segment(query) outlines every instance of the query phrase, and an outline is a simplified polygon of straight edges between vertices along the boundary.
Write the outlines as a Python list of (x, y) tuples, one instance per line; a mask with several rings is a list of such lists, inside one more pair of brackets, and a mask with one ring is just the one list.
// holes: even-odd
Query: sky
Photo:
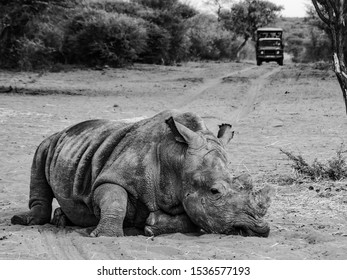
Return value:
[(268, 0), (278, 5), (282, 5), (284, 8), (282, 11), (282, 15), (285, 17), (305, 17), (306, 13), (306, 6), (307, 4), (311, 4), (311, 0)]
[[(304, 17), (306, 14), (306, 6), (307, 4), (311, 4), (311, 0), (266, 0), (272, 2), (278, 5), (282, 5), (284, 8), (281, 13), (284, 17)], [(206, 0), (187, 0), (182, 2), (189, 2), (194, 6), (198, 7), (202, 7), (204, 2), (206, 2)]]

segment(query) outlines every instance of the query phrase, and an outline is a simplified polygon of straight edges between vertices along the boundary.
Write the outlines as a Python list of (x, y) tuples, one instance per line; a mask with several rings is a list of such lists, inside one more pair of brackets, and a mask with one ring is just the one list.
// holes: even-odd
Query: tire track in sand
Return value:
[[(229, 73), (220, 77), (209, 80), (201, 86), (192, 89), (186, 93), (184, 97), (177, 101), (177, 104), (174, 108), (180, 109), (190, 107), (194, 102), (197, 103), (201, 98), (206, 98), (205, 94), (210, 91), (215, 92), (214, 95), (220, 99), (220, 92), (217, 92), (217, 88), (222, 85), (224, 80), (234, 77), (238, 77), (242, 73), (247, 73), (250, 77), (251, 73), (251, 70), (255, 70), (260, 72), (260, 75), (253, 78), (249, 78), (250, 82), (238, 106), (234, 106), (228, 100), (228, 96), (223, 96), (226, 100), (226, 106), (230, 106), (227, 114), (223, 114), (223, 118), (217, 111), (215, 116), (201, 116), (204, 118), (212, 118), (232, 123), (234, 124), (246, 117), (252, 112), (257, 97), (267, 83), (270, 76), (280, 71), (282, 67), (274, 67), (270, 65), (260, 67), (256, 66), (245, 67), (246, 68)], [(230, 86), (230, 94), (236, 95), (241, 93), (235, 91), (235, 89)]]
[(268, 81), (268, 78), (281, 70), (281, 67), (276, 67), (271, 70), (266, 72), (266, 73), (261, 75), (252, 81), (250, 87), (244, 97), (242, 105), (237, 109), (230, 114), (229, 118), (235, 123), (239, 122), (242, 119), (249, 115), (252, 110), (258, 94), (261, 90), (265, 86)]
[(42, 245), (46, 247), (46, 251), (48, 255), (48, 259), (67, 260), (77, 260), (88, 259), (82, 248), (78, 248), (81, 246), (76, 245), (73, 241), (73, 236), (67, 236), (68, 231), (64, 229), (55, 229), (51, 230), (51, 229), (46, 228), (44, 229), (39, 229), (40, 234), (42, 239)]
[[(40, 249), (41, 255), (45, 254), (45, 259), (66, 260), (78, 260), (101, 259), (131, 259), (132, 257), (127, 254), (126, 250), (122, 250), (117, 242), (112, 238), (103, 237), (93, 238), (89, 237), (89, 228), (79, 228), (77, 229), (73, 227), (61, 228), (57, 228), (51, 225), (47, 225), (38, 229), (40, 236)], [(110, 250), (110, 248), (114, 248), (114, 250)]]
[(179, 99), (176, 104), (174, 108), (175, 108), (179, 109), (188, 105), (193, 102), (207, 91), (207, 90), (212, 89), (216, 87), (220, 84), (222, 83), (223, 79), (249, 71), (253, 69), (257, 68), (257, 66), (250, 66), (243, 69), (238, 70), (216, 78), (211, 79), (199, 86), (188, 90), (184, 97)]

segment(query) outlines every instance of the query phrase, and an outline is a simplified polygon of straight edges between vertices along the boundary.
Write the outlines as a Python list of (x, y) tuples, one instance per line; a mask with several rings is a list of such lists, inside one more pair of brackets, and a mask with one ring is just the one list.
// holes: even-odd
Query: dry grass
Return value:
[(347, 151), (345, 149), (343, 144), (342, 144), (337, 148), (335, 156), (325, 162), (320, 161), (316, 158), (311, 164), (306, 161), (301, 155), (295, 155), (291, 152), (280, 149), (283, 154), (285, 154), (292, 163), (292, 167), (295, 171), (296, 177), (302, 177), (313, 181), (328, 180), (339, 181), (347, 178), (347, 164), (344, 155)]

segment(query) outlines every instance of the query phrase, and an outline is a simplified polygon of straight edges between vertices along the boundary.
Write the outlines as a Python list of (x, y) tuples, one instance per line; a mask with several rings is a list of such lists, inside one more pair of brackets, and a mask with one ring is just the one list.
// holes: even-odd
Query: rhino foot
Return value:
[(11, 219), (11, 223), (13, 224), (26, 225), (42, 225), (50, 222), (50, 217), (48, 216), (43, 216), (39, 215), (33, 211), (32, 210), (30, 211), (24, 212), (13, 216)]
[(101, 219), (97, 227), (91, 232), (90, 236), (93, 237), (105, 236), (112, 237), (120, 237), (124, 236), (123, 228), (121, 227), (119, 228), (117, 227), (118, 223), (115, 219), (111, 218), (104, 218), (102, 219)]
[(65, 214), (60, 207), (58, 208), (56, 208), (53, 215), (53, 220), (52, 218), (51, 224), (56, 225), (58, 227), (65, 227), (70, 225), (74, 225), (72, 223)]
[(30, 225), (31, 221), (33, 220), (33, 216), (29, 214), (31, 213), (30, 212), (26, 212), (21, 214), (15, 215), (11, 218), (11, 223), (13, 224), (26, 225)]
[(124, 235), (123, 230), (117, 231), (112, 230), (108, 229), (101, 229), (98, 227), (90, 233), (90, 236), (93, 237), (98, 237), (102, 236), (111, 237), (123, 237)]

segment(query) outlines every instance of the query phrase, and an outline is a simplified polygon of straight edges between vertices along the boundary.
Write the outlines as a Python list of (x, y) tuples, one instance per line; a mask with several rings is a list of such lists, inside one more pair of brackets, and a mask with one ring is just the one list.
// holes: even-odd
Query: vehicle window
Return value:
[(278, 47), (282, 44), (278, 41), (260, 41), (259, 44), (260, 46), (265, 47)]

